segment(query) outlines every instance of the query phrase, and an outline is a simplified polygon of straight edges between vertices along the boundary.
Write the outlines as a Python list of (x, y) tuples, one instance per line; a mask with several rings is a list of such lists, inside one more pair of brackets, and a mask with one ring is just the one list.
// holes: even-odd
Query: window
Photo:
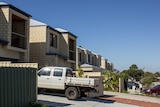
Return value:
[(45, 69), (41, 69), (38, 74), (40, 76), (49, 76), (51, 71), (51, 69), (47, 68), (43, 68)]
[(54, 73), (53, 76), (55, 76), (62, 77), (63, 69), (54, 69)]
[(51, 33), (50, 36), (50, 46), (57, 48), (57, 36)]
[(74, 40), (70, 39), (69, 40), (69, 50), (74, 50), (74, 45), (75, 47), (74, 43), (75, 44)]
[(11, 46), (13, 46), (19, 48), (26, 49), (27, 44), (26, 29), (26, 20), (23, 19), (13, 14), (12, 15), (12, 29), (11, 42)]
[(81, 63), (82, 59), (82, 55), (83, 54), (79, 53), (79, 60)]
[(96, 65), (95, 62), (95, 56), (92, 56), (92, 64), (95, 65)]
[(73, 75), (72, 70), (68, 69), (67, 68), (66, 75), (68, 77), (73, 77)]
[(86, 57), (87, 63), (90, 63), (90, 54), (86, 54)]
[(69, 59), (71, 60), (75, 60), (75, 41), (71, 39), (69, 39)]

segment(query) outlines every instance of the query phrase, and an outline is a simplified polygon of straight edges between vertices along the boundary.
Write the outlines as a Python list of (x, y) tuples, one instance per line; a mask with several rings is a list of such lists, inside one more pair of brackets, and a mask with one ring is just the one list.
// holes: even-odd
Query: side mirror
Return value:
[(39, 78), (40, 77), (40, 73), (38, 73)]

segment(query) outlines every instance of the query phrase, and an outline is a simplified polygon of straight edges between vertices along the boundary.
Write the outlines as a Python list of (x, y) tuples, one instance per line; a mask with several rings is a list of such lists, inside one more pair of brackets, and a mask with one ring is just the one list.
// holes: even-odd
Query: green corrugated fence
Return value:
[(28, 107), (29, 103), (32, 103), (37, 101), (37, 70), (36, 68), (22, 67), (0, 67), (0, 107)]

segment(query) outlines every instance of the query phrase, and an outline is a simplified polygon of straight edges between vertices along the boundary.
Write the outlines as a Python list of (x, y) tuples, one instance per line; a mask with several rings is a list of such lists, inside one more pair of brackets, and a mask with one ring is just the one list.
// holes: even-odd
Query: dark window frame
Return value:
[(50, 33), (50, 46), (56, 48), (57, 48), (58, 40), (58, 36), (54, 34)]
[[(26, 29), (27, 25), (26, 27), (26, 20), (19, 17), (13, 14), (12, 15), (12, 27), (11, 42), (11, 46), (23, 49), (26, 49), (27, 47), (27, 42)], [(19, 29), (20, 28), (22, 29)]]

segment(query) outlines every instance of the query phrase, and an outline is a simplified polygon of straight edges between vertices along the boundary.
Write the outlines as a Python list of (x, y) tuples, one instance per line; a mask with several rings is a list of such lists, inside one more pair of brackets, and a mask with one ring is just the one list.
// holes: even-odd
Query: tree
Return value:
[(150, 72), (144, 72), (144, 76), (141, 80), (142, 83), (144, 87), (148, 87), (152, 86), (152, 82), (156, 82), (157, 80), (158, 75), (156, 73), (154, 74)]
[(155, 75), (157, 75), (157, 77), (160, 77), (160, 72), (156, 72)]
[(75, 76), (79, 77), (83, 77), (84, 72), (80, 66), (81, 65), (78, 65), (77, 72), (76, 74), (78, 74)]
[(129, 69), (127, 70), (122, 71), (127, 74), (129, 79), (133, 80), (131, 81), (137, 80), (135, 81), (140, 81), (140, 80), (143, 76), (144, 75), (144, 71), (140, 69), (139, 70), (136, 64), (132, 64), (134, 65), (131, 65)]
[(117, 90), (115, 89), (118, 88), (119, 84), (119, 75), (113, 72), (108, 70), (109, 71), (106, 71), (102, 72), (102, 75), (104, 79), (104, 85), (105, 89)]

